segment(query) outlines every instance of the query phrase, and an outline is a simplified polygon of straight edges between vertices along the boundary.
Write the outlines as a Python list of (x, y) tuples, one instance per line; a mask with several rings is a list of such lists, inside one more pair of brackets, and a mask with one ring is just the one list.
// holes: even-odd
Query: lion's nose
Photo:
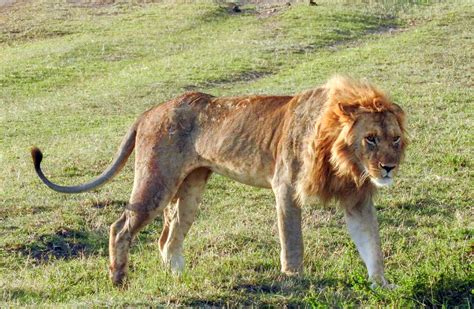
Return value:
[(397, 166), (394, 164), (384, 164), (380, 163), (380, 167), (386, 171), (387, 173), (387, 174)]

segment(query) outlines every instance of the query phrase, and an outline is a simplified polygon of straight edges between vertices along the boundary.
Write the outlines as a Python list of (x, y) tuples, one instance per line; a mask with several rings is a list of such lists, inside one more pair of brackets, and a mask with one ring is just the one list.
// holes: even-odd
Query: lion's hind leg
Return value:
[[(183, 245), (184, 239), (190, 228), (195, 218), (200, 201), (206, 184), (211, 172), (205, 168), (198, 168), (188, 175), (181, 185), (176, 195), (176, 205), (170, 205), (167, 211), (171, 212), (166, 217), (163, 231), (160, 240), (160, 249), (164, 263), (169, 267), (173, 273), (181, 273), (184, 268)], [(170, 208), (174, 206), (174, 209)]]
[[(143, 228), (161, 213), (173, 197), (177, 190), (177, 186), (180, 182), (180, 175), (164, 177), (160, 177), (160, 173), (152, 173), (147, 169), (136, 168), (135, 181), (133, 190), (130, 201), (122, 215), (116, 222), (111, 225), (110, 232), (109, 246), (110, 266), (110, 276), (114, 284), (121, 285), (126, 275), (128, 266), (128, 255), (132, 240), (138, 233)], [(141, 162), (135, 166), (142, 166)]]
[(111, 281), (116, 285), (122, 285), (126, 275), (128, 267), (128, 255), (132, 240), (140, 230), (155, 218), (156, 214), (152, 213), (140, 212), (126, 209), (118, 220), (111, 225), (110, 231), (109, 246), (110, 264), (109, 268)]

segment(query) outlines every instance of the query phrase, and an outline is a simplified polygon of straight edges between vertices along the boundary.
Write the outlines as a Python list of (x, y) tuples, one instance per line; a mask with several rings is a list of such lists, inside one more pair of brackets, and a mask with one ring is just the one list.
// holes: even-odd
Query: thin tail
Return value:
[(32, 147), (31, 152), (35, 169), (40, 179), (50, 188), (55, 191), (65, 193), (79, 193), (89, 191), (106, 183), (119, 173), (127, 161), (135, 146), (136, 129), (138, 125), (138, 120), (129, 130), (125, 137), (124, 137), (112, 163), (96, 178), (86, 183), (74, 186), (63, 186), (55, 184), (48, 179), (44, 174), (40, 166), (43, 156), (42, 152), (36, 147)]

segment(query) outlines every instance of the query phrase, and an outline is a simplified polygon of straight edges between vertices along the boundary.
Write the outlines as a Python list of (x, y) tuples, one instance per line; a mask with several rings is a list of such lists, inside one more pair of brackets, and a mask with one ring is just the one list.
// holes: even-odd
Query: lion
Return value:
[[(348, 230), (367, 268), (369, 279), (374, 285), (389, 287), (384, 275), (383, 258), (373, 197), (377, 189), (391, 184), (398, 169), (408, 143), (405, 127), (405, 115), (402, 109), (371, 83), (337, 75), (320, 87), (292, 96), (260, 96), (218, 97), (198, 92), (190, 92), (152, 108), (141, 115), (126, 134), (112, 163), (103, 173), (90, 182), (75, 186), (60, 186), (47, 179), (41, 170), (42, 152), (35, 146), (31, 151), (35, 169), (40, 179), (53, 190), (66, 193), (79, 193), (94, 189), (112, 179), (123, 167), (134, 148), (136, 152), (133, 190), (128, 204), (120, 218), (111, 225), (109, 244), (110, 265), (109, 270), (111, 280), (116, 286), (124, 283), (128, 267), (128, 255), (132, 240), (140, 230), (160, 214), (164, 213), (164, 227), (158, 243), (163, 261), (174, 273), (181, 273), (184, 267), (183, 242), (194, 220), (206, 183), (213, 171), (247, 185), (272, 189), (276, 200), (277, 218), (281, 249), (280, 253), (281, 271), (288, 275), (299, 275), (303, 270), (302, 205), (316, 197), (324, 204), (335, 200), (344, 211)], [(174, 207), (174, 214), (170, 215), (169, 207)]]

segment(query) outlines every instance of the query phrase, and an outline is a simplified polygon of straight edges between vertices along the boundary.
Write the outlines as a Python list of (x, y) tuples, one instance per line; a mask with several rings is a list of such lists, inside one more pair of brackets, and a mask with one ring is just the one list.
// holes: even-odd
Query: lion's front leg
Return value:
[(372, 200), (368, 199), (369, 200), (351, 207), (346, 205), (345, 217), (349, 233), (355, 243), (359, 253), (366, 266), (368, 271), (369, 279), (372, 283), (372, 287), (380, 286), (382, 287), (389, 288), (393, 287), (387, 281), (384, 276), (383, 255), (381, 249), (378, 224), (376, 213)]
[(275, 183), (273, 185), (273, 190), (275, 194), (278, 222), (279, 235), (281, 247), (281, 252), (280, 256), (281, 264), (281, 271), (286, 274), (293, 275), (301, 273), (303, 264), (303, 244), (301, 222), (301, 209), (294, 200), (293, 188), (287, 184)]

